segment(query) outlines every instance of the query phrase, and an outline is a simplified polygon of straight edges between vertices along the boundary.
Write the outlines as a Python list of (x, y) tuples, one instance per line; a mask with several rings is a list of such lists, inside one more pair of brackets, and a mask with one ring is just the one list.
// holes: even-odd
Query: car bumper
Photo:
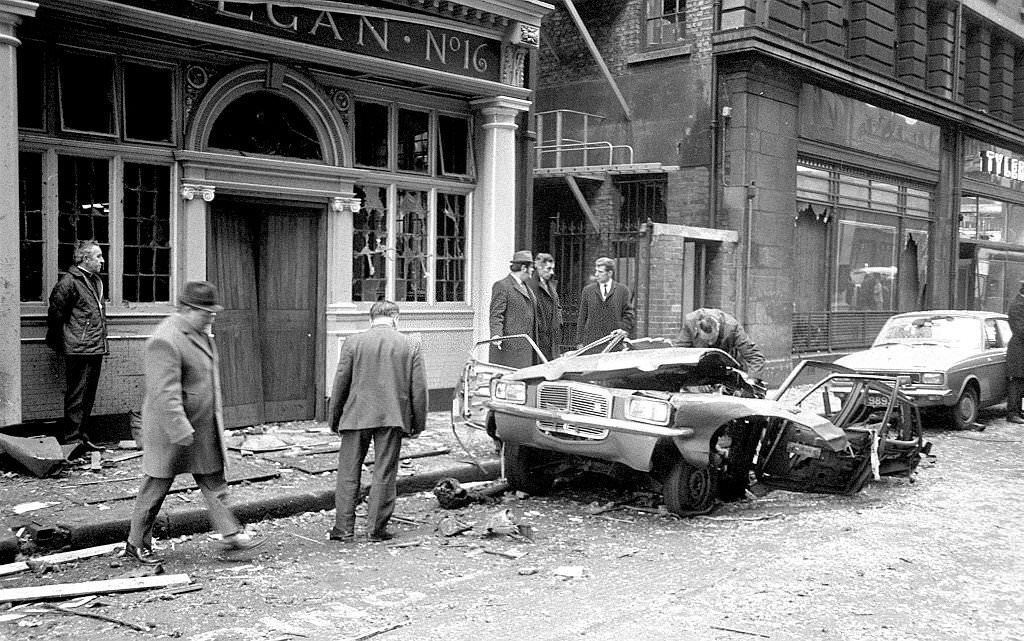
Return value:
[(914, 405), (920, 408), (937, 407), (945, 407), (955, 405), (957, 398), (952, 390), (944, 389), (933, 389), (917, 388), (910, 386), (902, 386), (900, 391), (910, 398)]

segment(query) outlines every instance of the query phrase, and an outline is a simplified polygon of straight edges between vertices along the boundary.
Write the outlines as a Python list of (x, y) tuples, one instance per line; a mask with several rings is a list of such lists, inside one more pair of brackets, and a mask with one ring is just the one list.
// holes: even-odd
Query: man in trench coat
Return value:
[[(493, 283), (489, 308), (489, 325), (492, 338), (524, 334), (536, 341), (537, 335), (536, 299), (526, 282), (530, 277), (533, 260), (532, 253), (526, 249), (515, 252), (510, 263), (510, 274)], [(533, 347), (524, 338), (513, 338), (490, 344), (489, 362), (518, 369), (535, 364), (537, 357)]]
[(158, 564), (163, 560), (152, 551), (152, 534), (156, 518), (176, 475), (183, 473), (192, 474), (204, 497), (212, 524), (222, 536), (222, 544), (228, 549), (251, 549), (265, 542), (246, 533), (225, 503), (228, 491), (225, 476), (227, 457), (223, 428), (221, 390), (218, 375), (218, 354), (210, 332), (214, 315), (223, 308), (216, 303), (216, 288), (207, 281), (192, 281), (185, 284), (177, 311), (159, 324), (145, 347), (145, 396), (142, 411), (143, 481), (134, 505), (125, 554), (145, 564)]
[(561, 355), (561, 328), (563, 320), (561, 304), (553, 277), (555, 266), (554, 256), (547, 253), (537, 253), (534, 263), (534, 273), (526, 282), (534, 296), (536, 304), (536, 341), (541, 351), (549, 361)]

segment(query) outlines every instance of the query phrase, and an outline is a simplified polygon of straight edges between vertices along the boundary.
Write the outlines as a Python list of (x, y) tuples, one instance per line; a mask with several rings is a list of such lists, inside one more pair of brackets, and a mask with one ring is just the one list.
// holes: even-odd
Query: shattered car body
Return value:
[[(717, 349), (675, 348), (664, 342), (610, 336), (595, 344), (547, 363), (513, 371), (493, 371), (487, 363), (472, 366), (477, 394), (477, 412), (457, 408), (502, 443), (503, 470), (511, 488), (537, 494), (547, 491), (560, 471), (599, 463), (647, 474), (659, 486), (668, 509), (680, 515), (712, 510), (716, 501), (741, 499), (752, 484), (798, 491), (847, 494), (859, 491), (867, 480), (885, 475), (911, 475), (916, 468), (924, 446), (919, 413), (899, 390), (897, 379), (862, 375), (828, 364), (806, 362), (800, 365), (771, 399), (758, 398), (764, 394), (729, 355)], [(484, 378), (489, 384), (485, 395), (479, 386)]]

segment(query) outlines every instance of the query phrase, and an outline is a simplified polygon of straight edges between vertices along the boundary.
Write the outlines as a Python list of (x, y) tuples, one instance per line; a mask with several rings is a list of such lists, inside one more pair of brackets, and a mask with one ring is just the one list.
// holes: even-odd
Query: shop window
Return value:
[(37, 153), (19, 153), (19, 221), (21, 269), (20, 274), (21, 301), (41, 301), (43, 296), (43, 274), (44, 244), (42, 198), (42, 155)]
[(46, 121), (45, 102), (45, 57), (43, 47), (35, 43), (25, 42), (18, 50), (17, 71), (18, 95), (18, 124), (19, 128), (38, 129), (43, 129)]
[(442, 115), (438, 115), (438, 144), (437, 163), (439, 175), (466, 175), (468, 171), (467, 154), (469, 147), (468, 122), (466, 118)]
[(125, 138), (130, 139), (157, 142), (171, 142), (173, 129), (173, 70), (130, 62), (125, 62), (124, 67), (124, 88)]
[(429, 151), (429, 113), (425, 112), (406, 109), (398, 109), (398, 141), (397, 166), (398, 170), (425, 173), (430, 172), (429, 161), (430, 156)]
[(123, 300), (131, 302), (170, 301), (171, 254), (170, 233), (170, 172), (169, 167), (129, 163), (125, 163), (124, 171), (123, 256)]
[(208, 146), (212, 148), (264, 155), (314, 160), (322, 160), (322, 151), (317, 132), (308, 118), (293, 102), (282, 96), (266, 91), (257, 91), (242, 96), (229, 105), (218, 117), (211, 131)]
[(389, 261), (387, 260), (388, 232), (387, 187), (355, 187), (355, 194), (362, 202), (361, 209), (353, 215), (352, 300), (356, 302), (371, 302), (385, 299)]
[(60, 156), (58, 164), (58, 192), (57, 249), (58, 267), (61, 274), (74, 264), (74, 250), (77, 243), (84, 240), (95, 240), (103, 251), (106, 260), (104, 273), (99, 274), (104, 282), (105, 291), (109, 292), (108, 275), (112, 262), (109, 250), (110, 204), (108, 179), (109, 173), (109, 159), (101, 159)]
[(59, 67), (59, 85), (61, 130), (110, 135), (116, 134), (115, 99), (115, 62), (112, 56), (65, 51), (61, 56)]
[(435, 246), (436, 264), (435, 297), (438, 302), (451, 302), (465, 300), (466, 238), (466, 196), (438, 193), (436, 205), (436, 237)]
[(896, 273), (895, 260), (896, 229), (892, 227), (841, 220), (838, 237), (839, 273), (847, 274), (846, 283), (838, 282), (838, 288), (844, 294), (840, 297), (848, 309), (861, 310), (890, 310), (894, 309), (893, 296)]
[(647, 0), (645, 20), (646, 43), (648, 47), (656, 47), (669, 46), (679, 43), (686, 37), (686, 0)]
[(388, 105), (356, 101), (355, 106), (355, 164), (360, 165), (385, 168), (389, 165), (388, 144), (389, 120), (389, 109)]
[(399, 190), (396, 217), (396, 267), (397, 277), (395, 291), (395, 301), (427, 302), (427, 264), (430, 259), (429, 252), (427, 193), (422, 191), (409, 191)]
[(1024, 244), (1024, 206), (987, 198), (974, 196), (965, 196), (961, 200), (959, 227), (959, 235), (961, 239)]

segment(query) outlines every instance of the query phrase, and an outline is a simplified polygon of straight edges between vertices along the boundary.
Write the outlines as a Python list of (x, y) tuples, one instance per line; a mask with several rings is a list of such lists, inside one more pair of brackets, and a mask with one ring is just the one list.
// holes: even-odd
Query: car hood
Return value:
[(709, 370), (739, 368), (738, 363), (724, 351), (716, 349), (700, 348), (682, 348), (667, 347), (663, 348), (635, 350), (578, 356), (569, 355), (558, 358), (546, 363), (525, 368), (507, 374), (505, 378), (511, 380), (529, 380), (533, 379), (558, 380), (569, 374), (583, 374), (593, 372), (611, 372), (623, 370), (635, 370), (647, 372), (653, 372), (666, 367), (679, 367)]
[(894, 372), (947, 370), (957, 363), (977, 354), (978, 351), (932, 345), (911, 345), (895, 344), (877, 347), (847, 355), (837, 360), (837, 364), (859, 371), (889, 371)]

